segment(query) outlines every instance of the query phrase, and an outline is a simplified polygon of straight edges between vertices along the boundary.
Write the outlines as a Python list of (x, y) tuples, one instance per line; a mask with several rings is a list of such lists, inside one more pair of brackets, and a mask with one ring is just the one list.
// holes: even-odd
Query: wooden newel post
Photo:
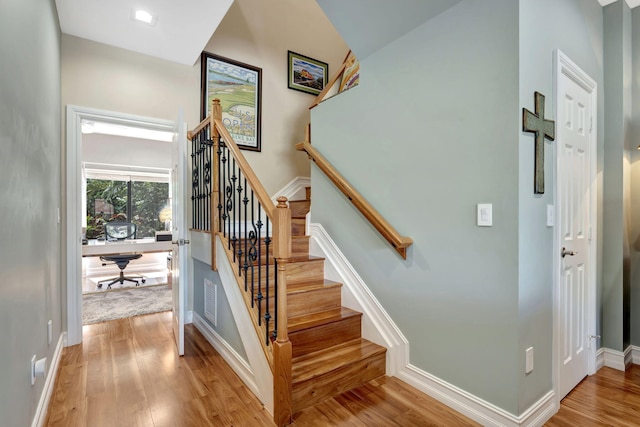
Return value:
[(287, 264), (291, 254), (291, 212), (287, 204), (287, 198), (282, 196), (277, 199), (278, 204), (274, 210), (274, 226), (273, 230), (274, 246), (274, 253), (278, 266), (276, 273), (278, 286), (277, 295), (278, 304), (277, 321), (277, 340), (273, 342), (274, 360), (274, 421), (279, 426), (285, 426), (291, 423), (292, 419), (291, 363), (292, 355), (292, 347), (288, 337), (287, 310), (287, 289), (286, 278)]
[(216, 237), (219, 230), (219, 213), (218, 206), (220, 202), (219, 185), (219, 160), (220, 134), (215, 124), (215, 119), (222, 120), (222, 111), (219, 99), (215, 98), (212, 102), (212, 108), (210, 118), (210, 135), (213, 140), (213, 145), (212, 184), (211, 189), (212, 193), (210, 211), (210, 215), (211, 221), (210, 225), (211, 237), (211, 264), (212, 270), (217, 271), (216, 254), (215, 248), (216, 242)]

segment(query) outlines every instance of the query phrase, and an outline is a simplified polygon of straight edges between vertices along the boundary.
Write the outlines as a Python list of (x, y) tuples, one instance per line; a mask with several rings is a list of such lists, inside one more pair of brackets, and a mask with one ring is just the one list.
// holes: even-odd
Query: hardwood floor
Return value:
[[(261, 426), (274, 426), (271, 416), (206, 340), (191, 324), (186, 326), (185, 357), (179, 357), (175, 351), (171, 328), (171, 313), (167, 312), (112, 321), (83, 327), (83, 344), (65, 348), (62, 356), (45, 426), (110, 426), (198, 426)], [(429, 397), (394, 378), (382, 377), (295, 414), (293, 426), (457, 426), (478, 425)]]
[(172, 337), (171, 312), (166, 312), (112, 321), (83, 327), (83, 344), (64, 349), (55, 386), (51, 400), (46, 426), (119, 426), (272, 426), (271, 416), (197, 330), (190, 325), (186, 328), (185, 357), (178, 357)]
[(586, 378), (571, 392), (562, 400), (560, 410), (544, 425), (549, 427), (628, 426), (640, 426), (640, 365), (633, 365), (624, 372), (603, 366), (595, 375)]
[[(187, 427), (216, 426), (258, 427), (274, 426), (271, 416), (219, 355), (192, 325), (186, 326), (185, 357), (177, 356), (171, 332), (171, 312), (166, 312), (90, 325), (83, 328), (84, 344), (64, 348), (45, 426), (110, 426), (183, 426)], [(366, 426), (476, 426), (479, 425), (395, 378), (380, 377), (361, 386), (294, 414), (293, 427)], [(585, 380), (562, 401), (560, 411), (544, 425), (551, 427), (586, 426), (640, 426), (640, 366), (635, 365), (625, 372), (604, 368)]]

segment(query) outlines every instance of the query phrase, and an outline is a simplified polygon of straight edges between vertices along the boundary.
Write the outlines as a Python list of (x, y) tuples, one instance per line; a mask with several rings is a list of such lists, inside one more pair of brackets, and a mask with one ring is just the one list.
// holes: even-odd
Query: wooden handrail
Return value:
[(193, 136), (197, 134), (207, 126), (207, 125), (211, 123), (211, 115), (209, 115), (198, 124), (194, 129), (187, 132), (187, 139), (190, 140), (194, 137)]
[(323, 155), (308, 142), (304, 141), (296, 145), (296, 150), (306, 152), (310, 159), (314, 161), (318, 167), (352, 203), (378, 231), (396, 250), (406, 260), (406, 249), (414, 242), (411, 238), (400, 235), (366, 200), (361, 194), (354, 189), (351, 185), (331, 164)]
[(240, 169), (269, 217), (273, 222), (274, 216), (275, 205), (265, 189), (257, 177), (244, 156), (223, 124), (221, 119), (215, 119), (214, 121), (216, 130), (219, 132), (226, 146), (236, 160), (236, 164)]
[(335, 84), (338, 79), (342, 76), (346, 68), (347, 61), (352, 54), (352, 50), (349, 50), (338, 71), (329, 82), (323, 89), (316, 97), (314, 101), (310, 106), (309, 109), (312, 109), (324, 100), (324, 98), (331, 89)]

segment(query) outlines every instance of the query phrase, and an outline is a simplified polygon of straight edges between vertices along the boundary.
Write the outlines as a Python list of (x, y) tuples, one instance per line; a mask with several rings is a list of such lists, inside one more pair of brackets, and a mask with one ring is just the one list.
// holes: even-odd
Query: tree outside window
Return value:
[(87, 239), (95, 239), (104, 238), (104, 223), (111, 221), (128, 221), (137, 225), (136, 238), (154, 237), (156, 231), (165, 231), (165, 223), (160, 220), (160, 212), (168, 206), (169, 194), (169, 184), (165, 182), (129, 181), (94, 179), (87, 179), (86, 184), (87, 210), (87, 226), (86, 235)]

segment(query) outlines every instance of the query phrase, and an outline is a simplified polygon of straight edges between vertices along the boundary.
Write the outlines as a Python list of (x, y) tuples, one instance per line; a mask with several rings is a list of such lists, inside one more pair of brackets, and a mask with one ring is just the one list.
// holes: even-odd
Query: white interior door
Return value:
[(558, 106), (556, 127), (558, 131), (557, 150), (558, 155), (557, 188), (559, 248), (556, 252), (559, 264), (559, 276), (557, 294), (557, 322), (559, 369), (558, 387), (559, 399), (565, 397), (589, 372), (589, 316), (591, 268), (591, 210), (592, 198), (591, 189), (592, 177), (591, 166), (592, 96), (588, 89), (579, 84), (564, 73), (560, 73), (558, 80)]
[(172, 236), (173, 244), (171, 270), (172, 276), (173, 311), (173, 330), (179, 355), (184, 355), (184, 333), (186, 298), (187, 276), (188, 269), (186, 267), (187, 257), (186, 244), (190, 243), (187, 239), (186, 210), (185, 196), (186, 192), (186, 164), (186, 134), (182, 108), (179, 110), (174, 142), (172, 169), (172, 194), (171, 198), (172, 214)]

